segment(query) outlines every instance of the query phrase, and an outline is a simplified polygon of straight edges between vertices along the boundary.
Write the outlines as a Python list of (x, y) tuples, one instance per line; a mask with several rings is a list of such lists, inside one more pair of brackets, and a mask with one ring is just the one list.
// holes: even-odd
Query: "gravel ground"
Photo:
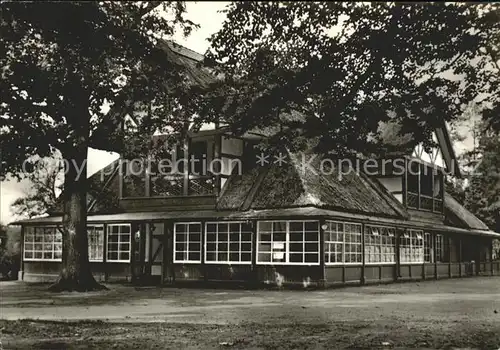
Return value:
[(321, 291), (274, 291), (159, 288), (136, 288), (119, 285), (109, 285), (110, 291), (83, 294), (73, 293), (52, 294), (46, 290), (47, 285), (1, 282), (0, 323), (2, 345), (4, 349), (128, 348), (217, 349), (221, 348), (248, 349), (314, 349), (318, 348), (341, 349), (399, 348), (404, 349), (500, 349), (500, 277), (486, 277), (360, 287)]

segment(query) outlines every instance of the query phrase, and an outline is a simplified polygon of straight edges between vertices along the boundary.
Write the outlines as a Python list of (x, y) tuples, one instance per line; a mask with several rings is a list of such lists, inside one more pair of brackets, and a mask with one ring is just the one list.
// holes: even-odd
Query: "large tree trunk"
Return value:
[(55, 291), (77, 291), (81, 292), (106, 289), (106, 287), (96, 282), (91, 272), (88, 256), (87, 223), (87, 193), (88, 187), (87, 183), (88, 123), (88, 113), (79, 115), (83, 118), (76, 118), (77, 125), (73, 125), (75, 135), (70, 147), (61, 150), (65, 164), (64, 187), (62, 194), (63, 195), (64, 211), (62, 225), (63, 240), (62, 259), (62, 268), (57, 282), (48, 289)]

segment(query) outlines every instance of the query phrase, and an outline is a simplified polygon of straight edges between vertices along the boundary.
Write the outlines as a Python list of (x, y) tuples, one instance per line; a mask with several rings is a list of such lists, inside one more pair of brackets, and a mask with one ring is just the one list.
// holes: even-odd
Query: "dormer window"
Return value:
[(406, 203), (408, 208), (426, 211), (441, 213), (443, 212), (443, 174), (441, 170), (435, 167), (430, 166), (414, 160), (408, 162), (406, 178)]

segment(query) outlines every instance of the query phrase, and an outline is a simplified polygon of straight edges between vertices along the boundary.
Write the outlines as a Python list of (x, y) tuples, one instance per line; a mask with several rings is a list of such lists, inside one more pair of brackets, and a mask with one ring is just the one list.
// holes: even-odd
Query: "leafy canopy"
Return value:
[[(1, 174), (19, 173), (23, 161), (33, 155), (48, 156), (54, 147), (66, 157), (78, 151), (86, 153), (86, 147), (118, 151), (124, 146), (120, 125), (124, 122), (124, 115), (136, 113), (135, 120), (138, 128), (148, 134), (169, 124), (175, 127), (183, 124), (190, 113), (189, 106), (192, 85), (184, 75), (184, 69), (163, 39), (170, 37), (176, 28), (181, 28), (187, 35), (195, 25), (183, 17), (185, 7), (183, 2), (127, 2), (106, 1), (102, 2), (3, 2), (0, 6), (0, 119), (2, 158)], [(138, 107), (131, 101), (148, 101)], [(139, 107), (148, 113), (136, 114)], [(110, 106), (112, 113), (107, 113), (106, 105)], [(151, 108), (149, 102), (156, 106)]]
[(479, 140), (478, 152), (480, 153), (480, 158), (477, 165), (471, 175), (469, 185), (466, 190), (465, 203), (466, 207), (470, 210), (488, 225), (493, 230), (498, 229), (496, 220), (500, 220), (500, 134), (486, 131), (483, 125), (481, 136)]
[(210, 38), (211, 45), (206, 61), (223, 76), (206, 109), (216, 112), (237, 131), (243, 132), (252, 128), (282, 124), (274, 141), (291, 143), (305, 136), (318, 138), (318, 149), (338, 152), (376, 150), (380, 143), (376, 132), (380, 121), (396, 120), (402, 125), (402, 133), (411, 131), (416, 142), (424, 141), (430, 146), (430, 134), (442, 119), (449, 121), (460, 115), (467, 104), (479, 96), (483, 98), (482, 106), (492, 109), (499, 105), (499, 72), (497, 62), (498, 44), (490, 39), (500, 34), (499, 4), (488, 4), (313, 2), (233, 2), (226, 8), (227, 18), (221, 30)]

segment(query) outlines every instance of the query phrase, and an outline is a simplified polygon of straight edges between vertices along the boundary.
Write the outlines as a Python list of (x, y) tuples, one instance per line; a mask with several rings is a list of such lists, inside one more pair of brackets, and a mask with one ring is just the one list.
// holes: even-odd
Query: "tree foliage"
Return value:
[[(192, 113), (189, 106), (193, 103), (192, 83), (187, 79), (182, 66), (162, 39), (169, 38), (178, 26), (188, 34), (195, 24), (184, 19), (185, 6), (183, 2), (126, 2), (104, 1), (100, 2), (1, 2), (0, 7), (0, 118), (1, 176), (10, 173), (16, 176), (21, 172), (23, 161), (33, 156), (46, 157), (55, 147), (65, 160), (63, 201), (64, 205), (62, 271), (58, 286), (64, 289), (88, 290), (96, 287), (88, 263), (86, 224), (86, 193), (88, 186), (85, 174), (88, 147), (119, 151), (124, 147), (124, 115), (134, 115), (136, 128), (147, 135), (168, 125), (178, 128), (183, 127)], [(148, 101), (140, 107), (144, 113), (137, 113), (137, 101)], [(103, 108), (107, 103), (114, 113), (109, 113)], [(169, 15), (159, 16), (160, 9)]]
[(57, 203), (57, 199), (62, 190), (64, 167), (63, 163), (53, 156), (32, 161), (33, 165), (25, 167), (27, 171), (21, 175), (24, 179), (28, 180), (30, 184), (30, 188), (26, 191), (25, 195), (16, 199), (11, 206), (15, 215), (22, 217), (29, 217), (29, 218), (47, 213), (54, 209)]
[[(39, 3), (5, 2), (1, 4), (0, 21), (1, 40), (0, 50), (1, 84), (2, 101), (0, 108), (2, 134), (0, 140), (4, 150), (2, 157), (2, 172), (20, 173), (22, 161), (29, 155), (48, 156), (53, 148), (70, 153), (79, 145), (80, 138), (84, 136), (87, 146), (99, 149), (118, 149), (121, 143), (110, 142), (109, 138), (121, 121), (109, 119), (123, 116), (126, 108), (133, 109), (132, 101), (149, 101), (158, 102), (155, 110), (140, 120), (139, 128), (155, 128), (167, 118), (158, 118), (179, 107), (179, 100), (188, 92), (188, 85), (182, 73), (182, 67), (169, 59), (168, 54), (158, 46), (158, 37), (167, 37), (173, 34), (175, 26), (180, 23), (188, 33), (194, 24), (183, 19), (184, 6), (182, 2), (163, 3), (164, 10), (174, 13), (174, 20), (169, 20), (153, 15), (151, 3), (137, 2), (65, 2)], [(121, 112), (108, 115), (106, 110), (102, 108), (105, 102)]]
[(465, 203), (466, 207), (487, 224), (491, 229), (496, 230), (496, 222), (499, 218), (500, 210), (500, 134), (485, 130), (486, 128), (483, 122), (483, 130), (479, 142), (479, 151), (481, 156), (479, 161), (473, 172), (471, 173), (469, 185), (466, 190)]
[[(490, 39), (500, 34), (499, 5), (493, 4), (315, 2), (233, 2), (226, 8), (227, 18), (221, 30), (210, 38), (211, 47), (207, 55), (207, 63), (224, 76), (206, 109), (215, 111), (237, 131), (242, 132), (251, 128), (282, 124), (281, 132), (276, 135), (276, 141), (290, 143), (300, 136), (316, 137), (320, 150), (337, 152), (374, 150), (379, 144), (376, 131), (379, 122), (394, 119), (402, 123), (402, 133), (410, 131), (415, 137), (415, 142), (423, 141), (430, 146), (430, 135), (442, 118), (449, 121), (460, 115), (468, 103), (479, 96), (483, 98), (482, 104), (491, 110), (499, 104), (499, 71), (492, 54), (497, 48)], [(292, 111), (300, 112), (303, 118), (283, 118)]]

